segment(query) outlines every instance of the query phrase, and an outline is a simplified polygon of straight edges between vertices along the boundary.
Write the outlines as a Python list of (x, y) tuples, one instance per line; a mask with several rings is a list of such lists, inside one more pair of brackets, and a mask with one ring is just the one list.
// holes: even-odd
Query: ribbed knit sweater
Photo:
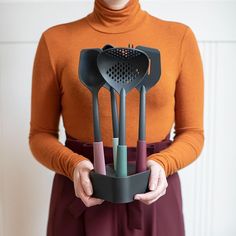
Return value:
[[(147, 93), (146, 104), (146, 137), (147, 143), (160, 141), (164, 139), (174, 124), (174, 139), (171, 145), (160, 152), (149, 155), (147, 159), (155, 160), (164, 168), (166, 176), (170, 175), (194, 161), (200, 155), (204, 142), (203, 116), (204, 94), (204, 85), (203, 66), (197, 41), (194, 33), (188, 25), (178, 22), (164, 20), (153, 16), (142, 9), (138, 0), (130, 0), (126, 6), (119, 10), (112, 10), (101, 0), (95, 0), (93, 11), (81, 19), (66, 23), (55, 25), (44, 30), (40, 37), (35, 55), (32, 76), (31, 118), (30, 122), (29, 143), (32, 154), (37, 160), (49, 169), (73, 179), (73, 170), (78, 163), (88, 158), (73, 152), (58, 140), (59, 120), (61, 114), (66, 132), (71, 136), (83, 142), (93, 143), (92, 104), (92, 97), (90, 91), (78, 80), (78, 68), (80, 51), (85, 48), (102, 48), (106, 43), (118, 47), (127, 47), (129, 43), (135, 46), (139, 45), (156, 48), (160, 51), (161, 59), (161, 74), (160, 81)], [(134, 88), (127, 94), (127, 117), (126, 124), (127, 146), (136, 146), (138, 136), (139, 92)], [(108, 90), (102, 88), (99, 93), (100, 123), (103, 142), (105, 146), (112, 146), (112, 129), (110, 105), (110, 95)]]

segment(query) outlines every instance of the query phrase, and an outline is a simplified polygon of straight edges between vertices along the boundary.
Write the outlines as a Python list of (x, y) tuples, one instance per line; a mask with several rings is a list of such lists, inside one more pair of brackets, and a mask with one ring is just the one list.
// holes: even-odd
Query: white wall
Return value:
[[(156, 1), (142, 1), (143, 8), (147, 9), (152, 14), (164, 19), (176, 20), (187, 24), (192, 27), (198, 39), (204, 64), (205, 80), (205, 126), (206, 142), (201, 156), (192, 164), (180, 171), (183, 192), (184, 208), (187, 236), (236, 236), (236, 226), (234, 222), (236, 209), (236, 191), (235, 187), (236, 173), (235, 169), (236, 163), (234, 148), (234, 137), (236, 129), (236, 94), (234, 90), (236, 86), (235, 74), (236, 62), (236, 2), (214, 1), (169, 1), (164, 2)], [(92, 10), (92, 1), (30, 1), (0, 1), (0, 236), (41, 236), (45, 234), (51, 185), (53, 173), (40, 165), (34, 159), (29, 151), (28, 142), (32, 63), (40, 33), (50, 26), (80, 18)], [(64, 140), (62, 125), (60, 140)]]

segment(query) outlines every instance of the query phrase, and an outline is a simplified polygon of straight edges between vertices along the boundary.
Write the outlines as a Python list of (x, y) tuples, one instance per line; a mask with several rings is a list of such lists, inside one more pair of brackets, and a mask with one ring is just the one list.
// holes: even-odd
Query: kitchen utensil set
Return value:
[[(84, 85), (89, 89), (92, 94), (92, 99), (94, 138), (93, 146), (94, 154), (94, 173), (91, 173), (92, 181), (95, 186), (94, 196), (101, 197), (106, 200), (114, 202), (128, 202), (132, 200), (133, 194), (138, 193), (145, 190), (147, 186), (147, 178), (149, 173), (146, 167), (146, 93), (158, 82), (161, 73), (160, 60), (160, 52), (156, 49), (142, 46), (132, 47), (114, 47), (107, 43), (102, 49), (98, 48), (86, 49), (81, 50), (79, 68), (79, 78)], [(136, 167), (130, 165), (127, 161), (126, 128), (126, 94), (135, 87), (140, 93), (139, 116), (139, 136), (137, 142), (137, 150)], [(113, 137), (113, 167), (110, 165), (105, 165), (104, 151), (99, 122), (99, 115), (98, 92), (103, 86), (110, 91), (112, 119)], [(116, 96), (116, 92), (120, 95), (119, 113), (119, 120), (118, 116)], [(141, 186), (135, 182), (143, 179)], [(105, 182), (108, 188), (101, 187)], [(115, 191), (119, 191), (119, 195), (114, 195)], [(133, 183), (131, 189), (126, 187)]]

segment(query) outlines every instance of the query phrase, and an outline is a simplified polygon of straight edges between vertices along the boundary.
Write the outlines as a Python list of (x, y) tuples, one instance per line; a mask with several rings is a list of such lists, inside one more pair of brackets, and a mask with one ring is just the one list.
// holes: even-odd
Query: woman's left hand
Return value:
[(148, 160), (147, 162), (147, 166), (151, 171), (149, 179), (149, 188), (151, 191), (141, 194), (136, 194), (134, 199), (137, 200), (139, 200), (144, 203), (148, 205), (154, 202), (166, 193), (166, 189), (168, 185), (166, 177), (165, 172), (162, 166), (156, 162), (152, 160)]

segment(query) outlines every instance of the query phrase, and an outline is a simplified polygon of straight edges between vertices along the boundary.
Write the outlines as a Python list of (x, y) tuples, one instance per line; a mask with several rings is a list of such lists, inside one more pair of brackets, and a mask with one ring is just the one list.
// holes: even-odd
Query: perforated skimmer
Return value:
[(120, 95), (119, 132), (119, 144), (117, 148), (117, 176), (127, 176), (127, 156), (126, 137), (125, 133), (126, 127), (125, 121), (126, 111), (126, 104), (125, 106), (126, 95), (131, 89), (135, 87), (144, 79), (148, 69), (149, 64), (149, 60), (147, 54), (140, 50), (132, 48), (110, 48), (103, 51), (99, 54), (97, 58), (97, 62), (98, 68), (103, 77), (109, 85), (115, 89)]

